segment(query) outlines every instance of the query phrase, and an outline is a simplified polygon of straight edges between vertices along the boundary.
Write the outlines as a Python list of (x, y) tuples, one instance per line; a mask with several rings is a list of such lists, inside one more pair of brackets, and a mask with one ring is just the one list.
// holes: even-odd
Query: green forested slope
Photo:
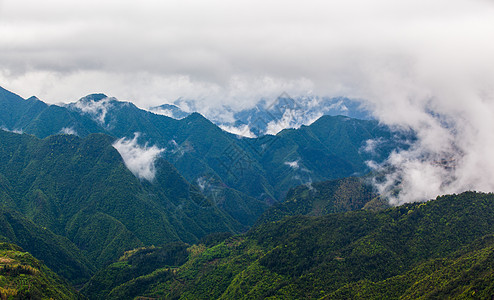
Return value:
[[(283, 199), (290, 188), (306, 183), (364, 174), (369, 170), (365, 162), (370, 159), (381, 161), (395, 148), (403, 145), (399, 140), (405, 137), (397, 137), (390, 129), (380, 125), (375, 121), (352, 119), (340, 116), (324, 116), (313, 124), (296, 130), (285, 130), (274, 136), (269, 135), (256, 138), (240, 138), (224, 131), (198, 113), (194, 113), (183, 119), (177, 120), (143, 110), (130, 103), (117, 101), (102, 94), (89, 95), (68, 106), (47, 105), (36, 99), (25, 100), (3, 89), (0, 92), (0, 107), (4, 108), (0, 114), (0, 125), (10, 130), (21, 130), (41, 138), (68, 130), (84, 137), (92, 133), (102, 132), (118, 138), (124, 137), (132, 138), (136, 132), (142, 133), (140, 142), (165, 148), (164, 158), (174, 165), (181, 175), (193, 185), (207, 184), (207, 188), (202, 191), (205, 195), (216, 201), (222, 210), (244, 225), (251, 226), (270, 204)], [(370, 152), (364, 151), (367, 140), (376, 140), (377, 147)], [(36, 109), (30, 109), (30, 102), (36, 103)], [(23, 116), (22, 122), (14, 121)], [(226, 194), (234, 197), (224, 198)]]
[(163, 160), (158, 161), (156, 179), (152, 182), (140, 181), (126, 168), (119, 154), (112, 146), (113, 138), (100, 134), (91, 135), (83, 139), (72, 135), (59, 135), (40, 140), (33, 136), (10, 133), (0, 130), (0, 204), (19, 211), (37, 224), (45, 227), (57, 234), (69, 238), (94, 264), (99, 265), (117, 258), (123, 251), (143, 245), (159, 244), (174, 241), (196, 242), (203, 236), (213, 232), (234, 231), (241, 229), (241, 225), (221, 211), (179, 175), (173, 166)]
[(0, 242), (0, 299), (82, 299), (84, 298), (64, 280), (54, 273), (41, 262), (32, 256), (31, 254), (14, 244)]
[(7, 241), (18, 245), (38, 258), (43, 260), (53, 271), (74, 283), (79, 284), (89, 279), (95, 270), (94, 264), (90, 262), (76, 246), (66, 238), (55, 234), (45, 227), (38, 226), (19, 213), (7, 208), (0, 208), (0, 241)]
[[(379, 200), (377, 194), (373, 191), (373, 187), (363, 178), (351, 177), (299, 186), (290, 190), (287, 195), (285, 201), (276, 204), (271, 207), (258, 219), (257, 224), (276, 221), (283, 219), (283, 217), (300, 215), (319, 216), (335, 213), (363, 209), (371, 201), (378, 202)], [(380, 207), (385, 208), (386, 204), (381, 204)]]
[(422, 296), (429, 298), (474, 298), (485, 299), (493, 295), (492, 235), (494, 231), (494, 194), (466, 193), (441, 197), (425, 203), (409, 204), (381, 211), (357, 211), (317, 217), (302, 216), (286, 218), (277, 222), (266, 223), (253, 229), (246, 235), (232, 237), (213, 246), (197, 245), (189, 248), (188, 260), (181, 266), (158, 269), (113, 288), (109, 298), (144, 296), (177, 299), (205, 299), (314, 298), (375, 298), (415, 298)]

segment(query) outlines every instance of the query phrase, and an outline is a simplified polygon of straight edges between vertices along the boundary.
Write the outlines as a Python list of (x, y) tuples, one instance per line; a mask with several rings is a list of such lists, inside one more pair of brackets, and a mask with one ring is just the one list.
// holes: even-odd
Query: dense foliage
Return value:
[(17, 244), (27, 250), (37, 258), (43, 260), (53, 271), (74, 283), (81, 283), (88, 280), (95, 270), (94, 264), (88, 260), (76, 246), (66, 238), (56, 235), (48, 229), (35, 224), (31, 221), (19, 213), (6, 208), (0, 208), (0, 241), (6, 241)]
[[(83, 137), (102, 132), (112, 136), (132, 138), (136, 132), (141, 133), (140, 143), (151, 143), (167, 150), (162, 155), (174, 165), (183, 177), (193, 184), (201, 187), (201, 192), (211, 199), (218, 207), (245, 226), (251, 226), (271, 203), (282, 200), (289, 189), (300, 184), (363, 174), (369, 170), (365, 161), (370, 160), (383, 161), (393, 148), (405, 145), (401, 142), (406, 136), (399, 136), (377, 122), (369, 120), (358, 120), (340, 116), (324, 116), (311, 125), (295, 130), (284, 130), (275, 136), (269, 135), (251, 139), (239, 137), (224, 131), (199, 114), (193, 113), (180, 121), (140, 109), (131, 103), (121, 102), (101, 94), (90, 95), (69, 106), (47, 105), (35, 98), (27, 100), (0, 88), (0, 127), (32, 134), (40, 138), (70, 130)], [(378, 140), (379, 147), (366, 151), (367, 140)]]
[(41, 262), (14, 244), (0, 242), (0, 299), (76, 299), (83, 298), (65, 281), (54, 273)]
[(122, 284), (112, 290), (120, 297), (126, 297), (126, 292), (134, 292), (131, 297), (138, 296), (189, 299), (313, 298), (342, 299), (357, 298), (390, 299), (423, 297), (434, 298), (462, 297), (483, 299), (494, 294), (492, 259), (494, 242), (494, 195), (468, 192), (458, 195), (444, 196), (425, 203), (410, 204), (379, 211), (358, 211), (334, 214), (320, 217), (298, 216), (264, 224), (255, 228), (245, 235), (231, 237), (220, 243), (209, 247), (201, 244), (190, 247), (187, 261), (182, 266), (161, 268)]
[(291, 189), (288, 193), (285, 201), (276, 204), (269, 208), (258, 220), (258, 224), (280, 220), (287, 216), (305, 215), (316, 216), (326, 215), (332, 213), (349, 211), (370, 208), (374, 202), (373, 209), (382, 209), (388, 207), (385, 203), (379, 201), (378, 196), (373, 190), (373, 187), (363, 178), (350, 177), (300, 186)]
[[(20, 212), (38, 225), (72, 241), (94, 265), (100, 266), (117, 258), (126, 250), (145, 245), (160, 244), (174, 241), (195, 242), (209, 233), (241, 230), (242, 226), (215, 206), (178, 174), (175, 168), (163, 160), (158, 160), (158, 170), (154, 182), (140, 181), (126, 168), (118, 152), (112, 146), (113, 138), (100, 134), (90, 135), (84, 139), (71, 135), (56, 135), (41, 140), (33, 136), (15, 134), (0, 130), (0, 205)], [(34, 253), (35, 249), (27, 248)]]
[[(97, 272), (89, 283), (84, 286), (82, 292), (91, 299), (106, 299), (111, 295), (117, 294), (112, 290), (125, 282), (133, 282), (138, 278), (153, 272), (158, 269), (174, 266), (178, 266), (184, 263), (187, 258), (187, 244), (176, 242), (157, 247), (139, 248), (125, 252), (123, 256), (116, 262)], [(124, 297), (131, 298), (128, 294)], [(133, 289), (132, 293), (138, 292)]]

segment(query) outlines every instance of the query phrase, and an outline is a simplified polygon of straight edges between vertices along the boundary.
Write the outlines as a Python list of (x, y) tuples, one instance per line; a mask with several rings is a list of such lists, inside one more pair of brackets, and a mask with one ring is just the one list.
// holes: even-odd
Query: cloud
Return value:
[(381, 136), (380, 138), (374, 139), (370, 139), (365, 141), (365, 145), (362, 146), (360, 150), (370, 154), (375, 154), (378, 147), (384, 143), (384, 140)]
[(239, 136), (251, 138), (256, 138), (256, 136), (250, 129), (248, 125), (244, 124), (236, 127), (234, 126), (220, 125), (219, 127), (223, 130), (236, 135)]
[(148, 145), (140, 146), (137, 141), (140, 135), (139, 133), (135, 133), (134, 138), (130, 139), (122, 138), (116, 141), (112, 146), (119, 152), (123, 159), (126, 166), (136, 177), (150, 181), (154, 180), (156, 174), (155, 163), (156, 160), (164, 150), (155, 146), (149, 147)]
[(74, 128), (65, 127), (60, 130), (60, 133), (71, 135), (78, 135)]
[[(377, 170), (386, 173), (385, 177), (376, 182), (380, 192), (388, 196), (393, 204), (427, 200), (442, 194), (458, 193), (467, 190), (490, 192), (494, 191), (494, 158), (491, 153), (494, 145), (494, 91), (492, 87), (494, 82), (494, 71), (492, 61), (470, 57), (467, 63), (463, 61), (452, 67), (448, 60), (438, 58), (432, 62), (415, 65), (406, 76), (395, 77), (388, 74), (376, 79), (369, 91), (368, 104), (380, 121), (397, 129), (415, 132), (417, 139), (408, 150), (395, 151), (383, 165), (374, 166)], [(445, 56), (454, 56), (463, 57), (464, 53), (449, 53), (445, 52)]]
[(112, 106), (111, 101), (113, 100), (110, 98), (105, 98), (97, 100), (83, 98), (75, 103), (73, 106), (84, 113), (88, 114), (96, 121), (101, 125), (105, 125), (106, 117), (108, 111)]
[(0, 129), (5, 131), (14, 133), (19, 134), (23, 134), (23, 130), (21, 129), (15, 129), (11, 130), (4, 126), (0, 126)]
[(395, 66), (403, 72), (430, 54), (456, 62), (450, 55), (458, 50), (470, 55), (482, 48), (486, 50), (476, 54), (490, 61), (493, 4), (488, 1), (473, 0), (403, 1), (399, 3), (390, 0), (312, 1), (303, 5), (296, 1), (237, 1), (233, 3), (216, 0), (206, 3), (199, 1), (148, 1), (142, 2), (86, 1), (84, 6), (62, 1), (46, 1), (42, 4), (32, 0), (6, 1), (0, 16), (2, 23), (0, 33), (4, 41), (0, 47), (0, 79), (8, 89), (15, 90), (27, 97), (34, 93), (49, 103), (66, 102), (96, 91), (102, 91), (120, 99), (130, 99), (142, 108), (173, 101), (180, 97), (202, 99), (202, 107), (213, 107), (229, 101), (232, 106), (253, 107), (260, 97), (273, 98), (285, 91), (294, 97), (312, 91), (317, 94), (331, 96), (358, 94), (372, 76), (380, 76), (381, 71)]
[(288, 161), (284, 162), (284, 164), (292, 168), (293, 169), (299, 169), (299, 167), (298, 160), (290, 162)]
[(309, 115), (305, 110), (293, 109), (286, 109), (283, 113), (281, 118), (270, 121), (267, 125), (266, 133), (274, 135), (284, 129), (289, 128), (298, 128), (303, 125), (310, 125), (324, 114), (321, 112), (315, 112)]

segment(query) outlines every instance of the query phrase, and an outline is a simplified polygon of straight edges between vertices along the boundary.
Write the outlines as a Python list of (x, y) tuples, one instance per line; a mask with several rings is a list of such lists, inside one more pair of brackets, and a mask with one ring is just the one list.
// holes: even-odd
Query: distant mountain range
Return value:
[[(267, 134), (276, 134), (284, 129), (293, 128), (298, 128), (303, 125), (309, 125), (322, 116), (326, 115), (335, 116), (339, 115), (364, 120), (368, 120), (372, 119), (371, 113), (361, 106), (358, 101), (342, 97), (331, 98), (327, 97), (308, 96), (292, 97), (285, 93), (274, 99), (262, 99), (252, 108), (236, 111), (228, 106), (225, 106), (211, 114), (205, 116), (217, 125), (228, 132), (248, 137), (258, 137)], [(187, 116), (192, 112), (201, 110), (196, 101), (192, 100), (178, 99), (172, 104), (164, 104), (160, 106), (151, 107), (150, 111), (177, 119), (181, 119)], [(234, 120), (229, 121), (225, 119), (225, 115), (230, 117)], [(180, 108), (185, 106), (187, 112)]]

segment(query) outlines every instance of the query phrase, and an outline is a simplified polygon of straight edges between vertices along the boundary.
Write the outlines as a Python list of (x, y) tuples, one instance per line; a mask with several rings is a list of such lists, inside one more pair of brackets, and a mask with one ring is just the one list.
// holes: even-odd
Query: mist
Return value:
[(117, 140), (112, 146), (119, 152), (123, 159), (126, 166), (136, 177), (150, 181), (154, 180), (156, 173), (155, 162), (156, 160), (164, 150), (154, 146), (149, 147), (148, 145), (140, 146), (138, 142), (139, 133), (135, 133), (134, 138), (130, 139), (122, 138)]
[[(481, 54), (486, 48), (478, 48), (479, 56), (462, 52), (462, 49), (450, 49), (444, 56), (456, 56), (458, 60), (443, 59), (440, 52), (429, 60), (414, 65), (407, 76), (399, 76), (392, 74), (377, 79), (369, 89), (366, 104), (378, 120), (396, 130), (413, 132), (417, 138), (407, 150), (397, 150), (381, 165), (368, 162), (376, 171), (386, 175), (384, 180), (376, 181), (376, 185), (380, 193), (389, 198), (392, 204), (428, 200), (444, 194), (458, 193), (469, 190), (488, 192), (494, 192), (494, 102), (494, 75), (493, 60), (485, 60)], [(368, 142), (367, 146), (374, 146), (373, 142)]]

